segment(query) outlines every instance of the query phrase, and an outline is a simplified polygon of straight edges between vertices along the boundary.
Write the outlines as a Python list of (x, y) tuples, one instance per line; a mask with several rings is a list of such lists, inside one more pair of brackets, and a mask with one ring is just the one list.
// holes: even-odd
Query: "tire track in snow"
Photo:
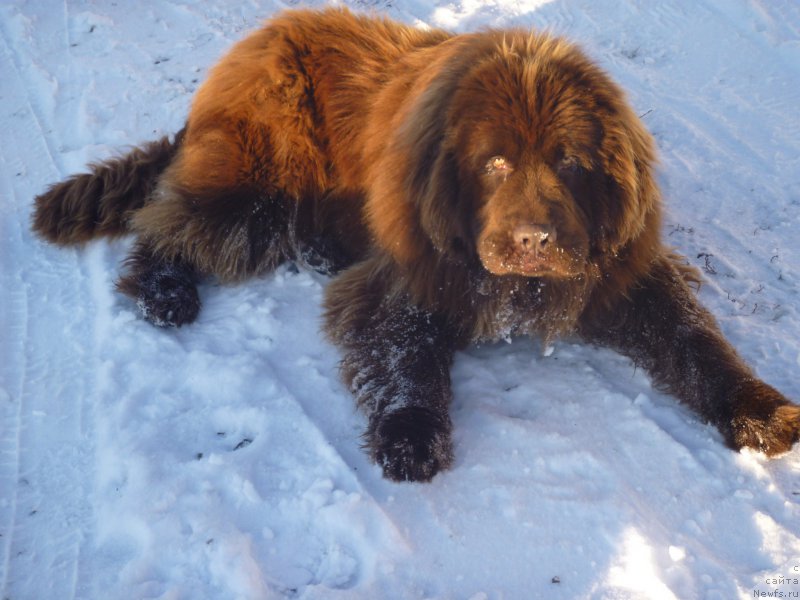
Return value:
[[(0, 589), (5, 593), (8, 589), (11, 572), (11, 557), (17, 513), (20, 473), (21, 436), (23, 413), (22, 402), (24, 379), (21, 374), (26, 371), (26, 326), (29, 307), (20, 272), (12, 266), (13, 246), (22, 247), (22, 239), (11, 181), (25, 171), (18, 157), (9, 163), (6, 155), (1, 162), (3, 168), (2, 191), (0, 198), (0, 213), (3, 217), (0, 223), (2, 250), (0, 257), (3, 267), (0, 272), (5, 310), (0, 315), (0, 339), (3, 345), (4, 355), (0, 361), (0, 402), (2, 406), (2, 432), (0, 436), (0, 480), (3, 490), (14, 490), (10, 494), (5, 491), (0, 499), (0, 534), (2, 538), (2, 556), (0, 560)], [(5, 33), (0, 29), (0, 72), (16, 74)], [(0, 109), (4, 115), (9, 113), (16, 117), (21, 109), (11, 105), (12, 100), (4, 94), (1, 99)]]
[[(81, 269), (75, 254), (49, 248), (34, 240), (28, 229), (30, 201), (41, 182), (57, 180), (61, 175), (43, 116), (31, 100), (30, 82), (26, 82), (6, 19), (0, 29), (0, 72), (4, 73), (0, 110), (6, 121), (2, 146), (17, 149), (13, 157), (0, 157), (0, 215), (1, 296), (5, 311), (0, 323), (0, 335), (6, 355), (1, 362), (0, 398), (3, 429), (0, 439), (0, 481), (11, 494), (0, 496), (0, 592), (6, 597), (75, 598), (77, 590), (79, 560), (88, 509), (85, 489), (90, 470), (91, 444), (86, 443), (83, 402), (86, 395), (86, 363), (92, 358), (81, 342), (92, 338), (85, 336), (85, 308), (69, 313), (70, 306), (85, 307), (85, 276), (73, 279)], [(53, 330), (44, 312), (57, 314), (58, 322), (66, 325), (60, 330)]]
[[(46, 150), (48, 160), (59, 172), (63, 172), (63, 164), (58, 158), (58, 152), (54, 150), (52, 142), (52, 134), (43, 124), (42, 111), (29, 92), (28, 82), (23, 75), (24, 69), (18, 58), (11, 41), (13, 37), (5, 24), (0, 24), (0, 35), (2, 39), (4, 56), (4, 71), (12, 74), (16, 81), (15, 91), (21, 92), (33, 121)], [(9, 85), (6, 89), (10, 89)]]

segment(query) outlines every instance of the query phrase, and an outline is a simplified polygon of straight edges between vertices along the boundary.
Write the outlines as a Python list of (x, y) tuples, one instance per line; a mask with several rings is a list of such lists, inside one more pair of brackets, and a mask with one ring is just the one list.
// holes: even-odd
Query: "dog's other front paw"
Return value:
[(762, 452), (768, 456), (775, 456), (789, 451), (800, 438), (800, 406), (793, 404), (779, 392), (762, 381), (752, 379), (747, 381), (737, 389), (733, 408), (734, 414), (730, 424), (730, 432), (726, 435), (728, 442), (734, 449), (749, 448)]
[(447, 469), (452, 464), (453, 456), (451, 437), (451, 424), (447, 415), (442, 416), (427, 408), (410, 406), (382, 416), (367, 432), (367, 445), (374, 460), (382, 467), (384, 476), (395, 481), (430, 481), (440, 470)]

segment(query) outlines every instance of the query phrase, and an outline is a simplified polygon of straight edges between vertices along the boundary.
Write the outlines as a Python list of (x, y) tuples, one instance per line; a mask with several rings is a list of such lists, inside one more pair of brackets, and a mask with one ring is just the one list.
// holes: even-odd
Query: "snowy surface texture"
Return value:
[[(162, 331), (138, 319), (135, 307), (111, 289), (129, 241), (62, 250), (42, 244), (27, 229), (32, 198), (46, 186), (125, 146), (174, 132), (182, 125), (192, 95), (209, 67), (231, 44), (285, 5), (277, 2), (14, 0), (0, 3), (0, 595), (4, 599), (303, 599), (752, 598), (758, 592), (800, 596), (800, 449), (774, 461), (724, 449), (719, 434), (652, 387), (644, 374), (612, 352), (561, 340), (543, 354), (538, 343), (522, 340), (475, 348), (457, 356), (453, 374), (456, 462), (429, 485), (389, 483), (358, 447), (365, 423), (337, 376), (338, 353), (318, 334), (325, 277), (284, 268), (273, 276), (233, 287), (202, 286), (204, 309), (195, 325)], [(547, 28), (575, 39), (624, 86), (658, 142), (662, 158), (660, 177), (668, 207), (664, 236), (706, 274), (701, 299), (717, 315), (726, 334), (762, 377), (796, 400), (800, 397), (800, 8), (797, 0), (551, 0), (351, 0), (352, 9), (379, 11), (406, 22), (463, 31), (489, 25)]]

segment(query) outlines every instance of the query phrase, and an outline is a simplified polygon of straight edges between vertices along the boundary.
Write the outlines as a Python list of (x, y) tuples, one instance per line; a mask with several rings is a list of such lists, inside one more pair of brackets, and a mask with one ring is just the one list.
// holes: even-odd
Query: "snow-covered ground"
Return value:
[[(718, 434), (650, 385), (645, 375), (615, 353), (562, 340), (545, 356), (538, 343), (525, 340), (475, 348), (458, 356), (453, 372), (456, 465), (427, 485), (387, 483), (358, 447), (364, 423), (337, 376), (337, 352), (318, 334), (324, 277), (283, 268), (274, 276), (233, 287), (203, 286), (204, 308), (196, 324), (177, 330), (159, 331), (138, 318), (134, 306), (111, 290), (128, 242), (97, 243), (80, 250), (49, 248), (27, 229), (32, 198), (48, 185), (125, 146), (178, 130), (205, 70), (234, 42), (284, 5), (279, 2), (16, 0), (0, 4), (0, 597), (11, 600), (86, 599), (426, 598), (491, 599), (554, 598), (754, 598), (760, 592), (800, 596), (800, 449), (774, 461), (724, 448)], [(717, 316), (725, 332), (760, 375), (794, 399), (800, 399), (800, 9), (797, 0), (552, 0), (351, 0), (351, 7), (461, 31), (489, 25), (547, 28), (578, 40), (623, 86), (659, 143), (668, 216), (663, 230), (669, 241), (706, 272), (701, 297)]]

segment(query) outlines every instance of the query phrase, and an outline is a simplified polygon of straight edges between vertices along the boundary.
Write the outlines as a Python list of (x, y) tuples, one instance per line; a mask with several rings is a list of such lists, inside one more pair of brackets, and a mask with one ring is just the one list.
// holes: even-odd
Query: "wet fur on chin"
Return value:
[[(154, 324), (178, 326), (194, 321), (201, 305), (196, 283), (206, 276), (229, 283), (268, 272), (289, 259), (337, 275), (326, 290), (325, 332), (342, 352), (342, 376), (368, 420), (365, 448), (390, 480), (427, 481), (453, 464), (450, 369), (454, 352), (472, 342), (525, 334), (549, 338), (572, 333), (622, 352), (648, 371), (656, 385), (674, 395), (715, 426), (731, 448), (751, 447), (772, 456), (790, 450), (800, 434), (800, 408), (756, 377), (722, 335), (713, 317), (699, 305), (691, 287), (700, 276), (661, 242), (661, 196), (654, 180), (655, 144), (615, 83), (574, 45), (542, 33), (513, 29), (457, 35), (332, 10), (283, 12), (238, 44), (214, 67), (194, 98), (186, 127), (175, 139), (153, 142), (51, 187), (35, 200), (33, 227), (45, 240), (72, 245), (99, 236), (133, 233), (138, 239), (118, 285)], [(529, 240), (519, 231), (547, 232)]]

